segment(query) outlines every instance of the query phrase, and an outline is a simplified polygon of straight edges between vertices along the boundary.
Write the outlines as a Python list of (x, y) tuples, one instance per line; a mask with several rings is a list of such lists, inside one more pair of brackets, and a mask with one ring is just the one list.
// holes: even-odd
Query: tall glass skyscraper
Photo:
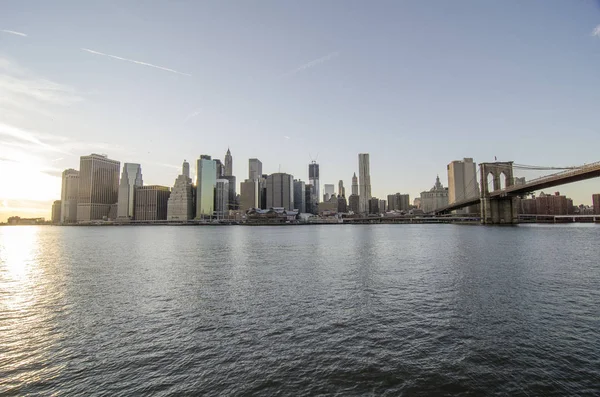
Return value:
[(320, 193), (319, 170), (319, 165), (316, 161), (312, 161), (309, 165), (309, 184), (313, 185), (312, 192), (313, 192), (312, 203), (313, 207), (317, 206), (320, 200), (321, 200)]
[(207, 155), (201, 155), (197, 162), (197, 174), (196, 187), (197, 191), (196, 200), (196, 218), (200, 219), (212, 217), (214, 210), (214, 194), (216, 183), (216, 174), (217, 164)]
[(142, 173), (140, 164), (130, 163), (124, 163), (119, 188), (118, 198), (117, 217), (123, 219), (134, 219), (134, 201), (135, 189), (143, 186)]

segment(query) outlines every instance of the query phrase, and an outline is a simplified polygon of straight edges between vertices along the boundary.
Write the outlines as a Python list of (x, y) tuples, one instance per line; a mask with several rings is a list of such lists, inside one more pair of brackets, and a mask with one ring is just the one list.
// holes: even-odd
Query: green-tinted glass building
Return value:
[(216, 183), (216, 165), (215, 161), (211, 159), (211, 156), (205, 155), (201, 155), (197, 162), (197, 166), (196, 187), (197, 191), (196, 200), (196, 219), (203, 219), (211, 217), (214, 211), (214, 194)]

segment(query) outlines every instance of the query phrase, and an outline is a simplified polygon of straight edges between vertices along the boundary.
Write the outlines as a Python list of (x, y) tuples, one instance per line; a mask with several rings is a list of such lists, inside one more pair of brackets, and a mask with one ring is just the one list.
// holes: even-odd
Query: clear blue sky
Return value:
[[(194, 161), (201, 153), (223, 159), (227, 146), (231, 148), (237, 180), (247, 178), (249, 157), (261, 158), (266, 174), (282, 170), (306, 181), (311, 154), (321, 165), (322, 184), (343, 180), (347, 188), (358, 165), (358, 152), (371, 153), (372, 195), (381, 197), (394, 192), (410, 193), (411, 199), (433, 185), (437, 173), (446, 185), (446, 165), (453, 160), (471, 156), (477, 161), (509, 160), (528, 165), (576, 165), (600, 160), (600, 32), (593, 32), (600, 23), (600, 4), (596, 1), (301, 1), (233, 1), (215, 2), (183, 1), (4, 1), (0, 7), (0, 196), (0, 219), (22, 207), (49, 215), (48, 199), (60, 197), (60, 170), (79, 167), (79, 155), (100, 152), (123, 162), (141, 162), (145, 183), (172, 185), (183, 159)], [(577, 202), (591, 203), (590, 194), (600, 191), (599, 179), (559, 188)], [(14, 175), (34, 163), (41, 195)], [(83, 49), (155, 65), (159, 68), (101, 55)]]

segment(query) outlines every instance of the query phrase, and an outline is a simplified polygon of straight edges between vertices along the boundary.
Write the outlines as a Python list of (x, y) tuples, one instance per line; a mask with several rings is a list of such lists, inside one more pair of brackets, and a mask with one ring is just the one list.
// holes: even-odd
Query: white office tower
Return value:
[(369, 201), (371, 197), (370, 168), (369, 155), (368, 153), (361, 153), (358, 155), (359, 159), (359, 209), (361, 213), (367, 213), (369, 210)]
[(261, 178), (262, 174), (262, 162), (258, 159), (254, 158), (250, 158), (252, 159), (249, 159), (249, 180), (257, 180)]
[(215, 201), (214, 205), (215, 211), (215, 216), (219, 219), (223, 219), (228, 216), (229, 198), (229, 181), (226, 179), (217, 179), (215, 187)]
[(193, 218), (193, 191), (192, 180), (189, 175), (190, 173), (189, 163), (184, 160), (182, 170), (182, 174), (177, 177), (175, 183), (168, 200), (167, 207), (167, 220), (174, 221), (186, 221)]
[(143, 182), (141, 168), (140, 164), (130, 163), (124, 163), (119, 186), (117, 213), (117, 219), (134, 219), (134, 203), (135, 189), (143, 186)]

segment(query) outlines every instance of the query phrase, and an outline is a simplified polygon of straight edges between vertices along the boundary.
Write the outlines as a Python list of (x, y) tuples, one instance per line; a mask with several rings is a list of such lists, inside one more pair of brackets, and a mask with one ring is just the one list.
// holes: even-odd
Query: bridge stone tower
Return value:
[[(501, 182), (504, 178), (505, 188), (514, 185), (513, 166), (513, 162), (496, 162), (492, 163), (480, 163), (481, 208), (481, 222), (484, 224), (514, 224), (518, 223), (518, 198), (505, 194), (495, 195), (492, 197), (490, 193), (500, 190), (502, 186)], [(489, 175), (492, 175), (492, 186), (488, 186), (488, 181)]]

